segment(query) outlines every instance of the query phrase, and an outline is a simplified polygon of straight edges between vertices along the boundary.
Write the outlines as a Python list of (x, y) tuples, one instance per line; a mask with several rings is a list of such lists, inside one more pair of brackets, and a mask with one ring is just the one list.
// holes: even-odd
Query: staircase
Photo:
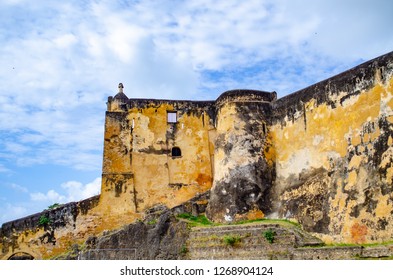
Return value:
[[(252, 223), (252, 224), (223, 226), (207, 227), (200, 227), (192, 228), (187, 244), (188, 253), (187, 258), (200, 260), (209, 259), (291, 259), (293, 255), (293, 250), (299, 246), (309, 246), (322, 245), (321, 241), (310, 235), (301, 231), (298, 227), (278, 224)], [(270, 243), (264, 235), (265, 232), (274, 232), (274, 240)]]

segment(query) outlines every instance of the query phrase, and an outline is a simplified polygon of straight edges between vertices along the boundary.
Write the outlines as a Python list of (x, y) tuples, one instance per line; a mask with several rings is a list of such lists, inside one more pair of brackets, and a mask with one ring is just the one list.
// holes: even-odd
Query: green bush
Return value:
[(273, 230), (270, 229), (266, 230), (264, 233), (263, 231), (263, 235), (267, 241), (271, 244), (274, 242), (275, 237), (276, 233)]
[(188, 247), (187, 249), (186, 245), (182, 245), (180, 253), (183, 255), (186, 255), (188, 252)]
[(50, 224), (50, 220), (49, 217), (48, 217), (45, 215), (41, 215), (39, 219), (38, 223), (40, 226), (44, 226)]
[(59, 203), (55, 203), (53, 204), (49, 206), (48, 205), (48, 209), (50, 209), (51, 210), (56, 208), (60, 206), (60, 204)]
[(241, 237), (237, 235), (225, 235), (223, 238), (223, 240), (225, 244), (230, 246), (234, 246), (241, 241)]

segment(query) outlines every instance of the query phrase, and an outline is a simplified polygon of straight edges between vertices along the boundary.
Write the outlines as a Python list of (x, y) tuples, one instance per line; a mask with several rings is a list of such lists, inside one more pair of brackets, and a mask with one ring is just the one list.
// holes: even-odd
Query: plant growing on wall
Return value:
[(184, 243), (181, 248), (180, 252), (182, 255), (186, 255), (188, 253), (188, 249)]
[(153, 225), (157, 224), (157, 219), (153, 219), (147, 222), (148, 225)]
[(230, 246), (234, 246), (241, 241), (241, 237), (237, 235), (225, 235), (223, 238), (223, 240), (225, 244)]
[(194, 216), (189, 213), (182, 213), (178, 215), (177, 214), (177, 218), (185, 219), (191, 222), (193, 226), (194, 225), (213, 225), (213, 223), (207, 219), (205, 215)]
[(55, 203), (53, 204), (49, 206), (48, 205), (48, 209), (50, 209), (51, 210), (56, 208), (60, 206), (60, 204), (59, 203)]
[(41, 215), (39, 219), (38, 223), (40, 226), (44, 226), (50, 224), (50, 220), (49, 217), (48, 217), (45, 215)]
[(271, 244), (274, 242), (275, 237), (276, 233), (271, 229), (269, 229), (264, 232), (263, 233), (264, 238)]

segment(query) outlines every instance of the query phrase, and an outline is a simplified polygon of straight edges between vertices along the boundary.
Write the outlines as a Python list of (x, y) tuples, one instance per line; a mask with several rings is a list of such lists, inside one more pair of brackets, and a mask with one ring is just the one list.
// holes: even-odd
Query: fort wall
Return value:
[(212, 168), (213, 147), (214, 113), (211, 102), (174, 101), (156, 100), (131, 99), (124, 102), (124, 111), (108, 111), (106, 117), (102, 194), (106, 204), (110, 204), (116, 208), (128, 205), (130, 211), (141, 212), (158, 204), (174, 207), (192, 198), (196, 195), (205, 192), (211, 188), (213, 179)]
[(224, 93), (217, 99), (216, 106), (217, 114), (214, 165), (214, 181), (210, 199), (207, 210), (208, 218), (220, 222), (229, 222), (240, 219), (263, 218), (265, 192), (272, 187), (274, 172), (274, 164), (264, 156), (264, 152), (272, 147), (268, 135), (268, 131), (270, 124), (271, 104), (276, 98), (276, 92), (268, 92), (245, 90), (235, 90)]
[(272, 203), (270, 216), (298, 220), (307, 231), (317, 233), (327, 242), (366, 243), (392, 239), (393, 227), (391, 215), (393, 211), (392, 190), (392, 168), (393, 76), (393, 54), (390, 53), (329, 79), (278, 100), (273, 106), (272, 126), (270, 128), (275, 155), (276, 171), (276, 179), (270, 194)]

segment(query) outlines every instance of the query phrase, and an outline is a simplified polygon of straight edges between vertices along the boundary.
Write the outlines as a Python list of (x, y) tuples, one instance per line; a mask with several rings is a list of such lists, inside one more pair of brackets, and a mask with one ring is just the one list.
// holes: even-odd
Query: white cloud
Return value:
[(26, 207), (13, 205), (9, 203), (5, 203), (7, 204), (0, 205), (0, 225), (5, 222), (14, 220), (30, 214), (28, 209)]
[(13, 5), (19, 4), (25, 1), (26, 0), (3, 0), (4, 2), (4, 4)]
[(75, 35), (71, 34), (64, 34), (59, 36), (54, 39), (54, 43), (61, 49), (67, 49), (71, 47), (76, 43), (77, 43), (77, 39)]
[(10, 187), (15, 190), (19, 192), (26, 193), (28, 193), (28, 189), (17, 184), (13, 183), (9, 184)]
[(66, 197), (61, 195), (54, 190), (49, 190), (46, 194), (39, 192), (35, 193), (31, 193), (30, 196), (31, 200), (34, 201), (43, 202), (47, 202), (51, 203), (62, 202), (60, 203), (66, 202)]
[(6, 144), (5, 142), (5, 147), (6, 151), (17, 154), (21, 154), (26, 152), (30, 150), (30, 148), (24, 145), (22, 145), (17, 143), (7, 142)]
[(66, 191), (67, 195), (67, 200), (70, 201), (77, 201), (91, 197), (99, 194), (101, 189), (101, 177), (97, 178), (93, 181), (85, 185), (79, 182), (75, 181), (69, 181), (65, 183), (64, 183), (60, 186)]
[[(310, 29), (305, 38), (307, 43), (313, 48), (312, 52), (318, 53), (329, 56), (337, 61), (352, 62), (358, 60), (359, 58), (370, 59), (383, 54), (392, 50), (393, 42), (392, 31), (390, 27), (393, 23), (390, 15), (393, 8), (393, 2), (384, 0), (355, 0), (341, 1), (337, 0), (327, 1), (313, 1), (305, 3), (305, 1), (297, 0), (291, 1), (279, 0), (280, 6), (285, 7), (285, 14), (289, 22), (300, 23), (313, 17), (316, 24), (314, 28)], [(294, 30), (301, 30), (299, 27)]]
[(79, 201), (91, 197), (100, 193), (101, 185), (101, 178), (97, 178), (91, 182), (84, 185), (80, 182), (76, 181), (69, 181), (61, 184), (61, 188), (66, 192), (63, 194), (61, 194), (57, 191), (53, 189), (47, 191), (47, 193), (38, 192), (29, 194), (32, 201), (52, 203), (65, 203), (75, 201)]
[(7, 168), (2, 164), (0, 162), (0, 173), (9, 173), (11, 170)]

